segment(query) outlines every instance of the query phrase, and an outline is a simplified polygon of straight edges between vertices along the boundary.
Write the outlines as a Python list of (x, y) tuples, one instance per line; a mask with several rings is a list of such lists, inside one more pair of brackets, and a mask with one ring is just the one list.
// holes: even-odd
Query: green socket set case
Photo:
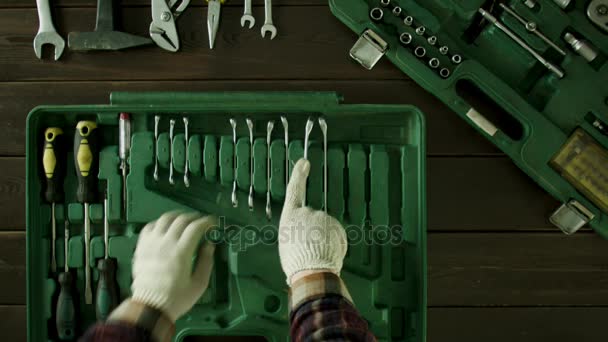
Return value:
[(411, 78), (438, 98), (509, 156), (525, 172), (552, 195), (564, 204), (550, 216), (550, 221), (570, 235), (587, 224), (604, 237), (608, 237), (608, 1), (532, 0), (493, 1), (471, 0), (457, 1), (445, 0), (329, 0), (334, 15), (360, 37), (350, 52), (351, 57), (369, 70), (384, 56)]
[[(423, 342), (426, 335), (426, 261), (425, 144), (424, 117), (418, 109), (405, 105), (345, 105), (336, 93), (113, 93), (110, 105), (44, 106), (34, 109), (27, 119), (27, 297), (28, 341), (59, 341), (55, 322), (58, 291), (57, 274), (51, 271), (51, 205), (46, 201), (43, 162), (45, 131), (48, 127), (61, 127), (66, 143), (64, 198), (55, 205), (57, 236), (55, 241), (57, 270), (63, 269), (65, 259), (63, 227), (66, 221), (69, 229), (67, 265), (74, 279), (77, 325), (74, 329), (75, 338), (96, 321), (95, 304), (87, 305), (84, 300), (85, 268), (83, 224), (83, 205), (76, 200), (76, 177), (73, 143), (77, 122), (88, 119), (97, 124), (99, 169), (96, 186), (99, 197), (90, 204), (91, 233), (90, 262), (94, 299), (99, 273), (95, 265), (104, 255), (103, 193), (107, 193), (109, 229), (108, 255), (117, 263), (116, 280), (121, 301), (130, 296), (131, 262), (139, 232), (146, 223), (171, 210), (188, 209), (219, 216), (220, 225), (208, 238), (217, 241), (214, 268), (209, 288), (193, 309), (177, 322), (175, 341), (184, 341), (189, 336), (261, 336), (270, 341), (287, 341), (289, 336), (287, 286), (280, 266), (277, 244), (279, 219), (285, 194), (286, 164), (291, 169), (296, 161), (303, 156), (305, 125), (309, 117), (316, 119), (309, 144), (310, 174), (307, 191), (308, 206), (321, 210), (326, 202), (328, 212), (339, 219), (348, 231), (349, 247), (342, 274), (356, 305), (380, 340)], [(126, 214), (122, 208), (122, 179), (118, 149), (119, 113), (130, 113), (132, 134), (128, 165)], [(328, 125), (327, 174), (328, 192), (324, 192), (324, 152), (322, 135), (316, 120), (324, 117)], [(289, 144), (286, 152), (282, 116), (288, 121)], [(246, 118), (252, 119), (254, 143), (250, 144)], [(231, 195), (234, 180), (239, 205), (233, 208)], [(274, 122), (270, 145), (267, 144), (267, 123)], [(253, 211), (247, 206), (250, 184), (253, 188)], [(266, 215), (266, 195), (271, 195), (271, 218)], [(230, 118), (236, 121), (237, 141), (234, 145)], [(186, 142), (184, 118), (190, 123)], [(189, 187), (184, 182), (185, 169), (189, 172)], [(172, 120), (174, 124), (173, 141), (169, 140)]]

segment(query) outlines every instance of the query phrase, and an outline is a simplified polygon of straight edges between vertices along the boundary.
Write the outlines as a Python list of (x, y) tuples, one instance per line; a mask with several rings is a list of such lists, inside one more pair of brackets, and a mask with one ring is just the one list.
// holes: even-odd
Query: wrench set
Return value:
[[(114, 16), (116, 0), (98, 0), (96, 26), (94, 32), (70, 32), (68, 38), (68, 47), (73, 51), (110, 50), (119, 50), (149, 45), (153, 43), (166, 51), (175, 52), (180, 49), (180, 43), (176, 21), (189, 5), (190, 0), (151, 0), (151, 7), (152, 21), (149, 28), (150, 38), (141, 37), (117, 30)], [(54, 60), (59, 60), (65, 48), (65, 40), (57, 33), (53, 23), (50, 8), (50, 0), (36, 0), (40, 26), (33, 43), (37, 58), (42, 58), (42, 45), (50, 45), (54, 46)], [(219, 27), (221, 6), (226, 0), (207, 0), (208, 5), (207, 26), (209, 38), (209, 48), (213, 49)], [(272, 18), (272, 0), (265, 0), (265, 19), (261, 29), (261, 35), (263, 39), (268, 34), (271, 40), (276, 37), (277, 31)], [(252, 12), (251, 0), (244, 0), (244, 13), (241, 19), (241, 26), (251, 29), (255, 24), (255, 19)]]

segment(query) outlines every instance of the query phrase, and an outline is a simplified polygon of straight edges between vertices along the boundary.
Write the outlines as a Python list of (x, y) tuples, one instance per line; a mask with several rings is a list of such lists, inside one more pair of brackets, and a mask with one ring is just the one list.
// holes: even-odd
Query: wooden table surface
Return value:
[[(259, 23), (252, 31), (240, 28), (242, 3), (234, 1), (223, 7), (220, 27), (214, 51), (208, 49), (204, 0), (194, 0), (178, 21), (182, 50), (174, 55), (154, 46), (126, 52), (84, 54), (65, 51), (60, 62), (52, 62), (48, 50), (44, 62), (35, 58), (32, 42), (39, 26), (34, 0), (1, 0), (0, 8), (0, 110), (3, 120), (0, 126), (0, 251), (0, 333), (5, 341), (22, 341), (26, 340), (24, 172), (25, 116), (35, 105), (108, 103), (110, 91), (313, 90), (339, 91), (351, 103), (414, 104), (426, 112), (428, 137), (428, 340), (433, 342), (448, 341), (607, 341), (608, 331), (604, 326), (608, 311), (608, 243), (587, 229), (567, 238), (549, 223), (547, 217), (559, 204), (523, 173), (505, 156), (437, 100), (383, 59), (372, 72), (366, 71), (349, 60), (348, 51), (357, 37), (330, 14), (326, 0), (275, 0), (274, 17), (279, 36), (273, 41), (261, 39), (259, 30), (263, 17), (263, 0), (254, 0), (254, 12)], [(71, 31), (90, 31), (94, 28), (96, 0), (58, 0), (53, 2), (55, 25), (64, 38)], [(147, 36), (150, 19), (150, 0), (123, 0), (123, 28), (129, 32)]]

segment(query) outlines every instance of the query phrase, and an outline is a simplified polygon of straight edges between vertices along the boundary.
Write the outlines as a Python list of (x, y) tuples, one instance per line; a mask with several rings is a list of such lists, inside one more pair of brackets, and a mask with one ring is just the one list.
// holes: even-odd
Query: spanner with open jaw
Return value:
[(261, 34), (264, 39), (266, 34), (265, 33), (270, 32), (270, 40), (274, 39), (277, 33), (277, 30), (273, 23), (272, 16), (272, 0), (265, 0), (265, 22), (261, 29)]
[(57, 33), (53, 23), (50, 8), (49, 0), (36, 0), (38, 10), (39, 22), (39, 29), (33, 43), (36, 56), (40, 59), (42, 56), (42, 45), (49, 44), (54, 46), (54, 58), (56, 62), (59, 59), (63, 52), (65, 47), (65, 40)]
[(255, 24), (255, 19), (252, 14), (252, 0), (244, 0), (244, 13), (241, 18), (241, 26), (244, 28), (247, 22), (249, 23), (248, 28), (251, 29)]

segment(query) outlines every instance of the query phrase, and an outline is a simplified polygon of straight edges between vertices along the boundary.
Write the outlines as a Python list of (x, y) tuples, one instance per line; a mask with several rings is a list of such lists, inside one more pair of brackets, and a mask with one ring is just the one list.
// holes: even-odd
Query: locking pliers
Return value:
[(150, 35), (153, 41), (160, 47), (166, 50), (173, 52), (177, 51), (180, 47), (178, 34), (175, 21), (186, 8), (189, 4), (191, 0), (152, 0), (152, 22), (150, 26)]

